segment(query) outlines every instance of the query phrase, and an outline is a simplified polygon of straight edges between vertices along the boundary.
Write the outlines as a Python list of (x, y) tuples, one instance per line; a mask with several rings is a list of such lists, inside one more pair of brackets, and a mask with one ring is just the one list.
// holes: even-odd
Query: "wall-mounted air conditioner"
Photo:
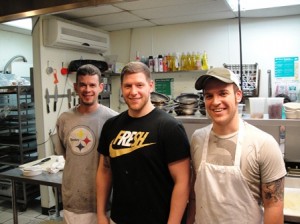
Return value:
[(43, 36), (44, 46), (51, 47), (67, 49), (77, 50), (96, 53), (102, 53), (106, 52), (109, 48), (110, 40), (109, 42), (109, 37), (108, 33), (98, 31), (94, 29), (81, 26), (70, 23), (60, 20), (50, 18), (52, 19), (45, 19), (43, 22)]

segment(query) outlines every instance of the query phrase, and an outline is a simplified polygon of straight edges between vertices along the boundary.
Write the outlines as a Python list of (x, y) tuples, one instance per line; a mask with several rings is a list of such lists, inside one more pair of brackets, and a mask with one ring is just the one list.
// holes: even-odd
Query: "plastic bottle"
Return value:
[(190, 71), (191, 70), (196, 70), (196, 56), (195, 52), (192, 52), (190, 61), (191, 61)]
[(162, 55), (159, 55), (158, 58), (158, 72), (163, 72), (163, 59)]
[(139, 51), (136, 51), (136, 61), (140, 61)]
[(148, 62), (148, 66), (150, 70), (150, 72), (153, 72), (154, 70), (154, 63), (153, 56), (149, 56)]
[(187, 62), (185, 53), (183, 52), (181, 56), (181, 67), (183, 71), (187, 70)]
[(202, 66), (201, 61), (201, 54), (198, 52), (197, 51), (195, 58), (195, 69), (197, 70), (201, 70)]
[(179, 59), (177, 58), (177, 54), (175, 53), (173, 53), (172, 58), (173, 59), (172, 62), (173, 62), (172, 65), (172, 71), (178, 71), (179, 70), (178, 67), (179, 69), (178, 63)]
[(159, 71), (158, 67), (159, 69), (159, 64), (157, 56), (156, 58), (155, 56), (153, 60), (154, 62), (154, 72), (158, 72)]
[(173, 70), (173, 66), (172, 68), (173, 64), (173, 60), (171, 54), (170, 56), (170, 52), (167, 56), (168, 66), (168, 71), (172, 71)]
[(163, 59), (163, 72), (167, 72), (168, 70), (168, 61), (167, 56), (164, 56)]
[(145, 56), (142, 55), (140, 61), (145, 64), (147, 64), (147, 62)]
[(208, 65), (207, 55), (205, 51), (204, 52), (202, 58), (202, 70), (208, 70), (209, 66)]
[(181, 63), (181, 56), (179, 52), (176, 52), (176, 56), (178, 65), (178, 71), (181, 71), (182, 70)]
[(192, 58), (190, 52), (188, 52), (186, 58), (186, 69), (188, 70), (192, 70)]

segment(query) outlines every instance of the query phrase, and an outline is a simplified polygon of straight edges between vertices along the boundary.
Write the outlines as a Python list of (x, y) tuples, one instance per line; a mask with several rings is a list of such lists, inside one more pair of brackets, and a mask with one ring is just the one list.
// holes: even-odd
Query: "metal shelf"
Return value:
[[(1, 114), (0, 119), (0, 168), (1, 172), (10, 169), (17, 167), (20, 165), (37, 159), (36, 129), (34, 101), (33, 90), (31, 86), (9, 86), (3, 87), (0, 87), (0, 109)], [(21, 208), (26, 209), (28, 201), (33, 199), (40, 195), (39, 186), (35, 185), (19, 183), (18, 185), (17, 202), (21, 204)], [(9, 195), (5, 189), (11, 187), (10, 181), (4, 179), (0, 179), (0, 199), (11, 200), (11, 195)]]

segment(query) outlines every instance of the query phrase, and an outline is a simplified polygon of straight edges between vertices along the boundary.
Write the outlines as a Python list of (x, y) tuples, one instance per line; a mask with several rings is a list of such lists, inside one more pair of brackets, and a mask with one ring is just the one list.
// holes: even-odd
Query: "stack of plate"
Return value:
[(289, 119), (300, 119), (300, 103), (293, 102), (290, 102), (283, 104), (285, 112), (286, 118)]
[(43, 170), (42, 170), (41, 166), (37, 165), (36, 166), (26, 167), (21, 169), (23, 173), (24, 176), (35, 176), (41, 174)]

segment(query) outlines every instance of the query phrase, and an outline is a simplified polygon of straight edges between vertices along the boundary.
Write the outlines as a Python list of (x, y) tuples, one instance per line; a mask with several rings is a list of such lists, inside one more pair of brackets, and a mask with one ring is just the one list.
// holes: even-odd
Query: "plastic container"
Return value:
[(244, 116), (243, 115), (243, 109), (245, 105), (246, 104), (238, 104), (238, 112), (240, 117)]
[(284, 98), (282, 97), (275, 97), (273, 98), (267, 98), (267, 102), (268, 110), (269, 119), (282, 119), (282, 110)]
[(250, 99), (249, 97), (250, 107), (250, 117), (256, 119), (263, 119), (264, 115), (264, 111), (266, 102), (266, 98), (262, 97), (251, 97)]

